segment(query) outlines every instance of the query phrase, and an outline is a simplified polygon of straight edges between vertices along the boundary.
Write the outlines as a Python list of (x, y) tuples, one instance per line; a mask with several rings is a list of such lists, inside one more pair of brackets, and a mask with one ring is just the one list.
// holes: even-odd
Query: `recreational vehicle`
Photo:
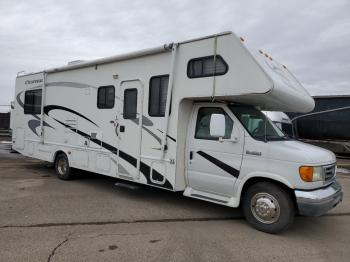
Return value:
[(26, 156), (54, 163), (59, 179), (67, 180), (72, 177), (72, 168), (86, 170), (121, 179), (173, 191), (182, 191), (185, 196), (235, 208), (241, 206), (248, 222), (258, 230), (274, 233), (287, 229), (292, 223), (296, 213), (312, 216), (322, 215), (342, 201), (342, 189), (335, 179), (336, 159), (333, 153), (323, 149), (291, 140), (260, 111), (308, 112), (314, 108), (314, 101), (287, 68), (262, 51), (250, 51), (243, 40), (229, 31), (219, 34), (165, 45), (145, 50), (89, 61), (81, 61), (64, 66), (24, 75), (19, 75), (16, 79), (14, 118), (14, 149)]

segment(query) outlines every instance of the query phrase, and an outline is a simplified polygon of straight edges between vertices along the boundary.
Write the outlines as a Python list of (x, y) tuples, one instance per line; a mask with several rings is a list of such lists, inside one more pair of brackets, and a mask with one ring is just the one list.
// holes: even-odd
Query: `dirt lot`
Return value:
[(116, 186), (117, 180), (80, 171), (77, 179), (69, 182), (61, 181), (55, 177), (54, 170), (43, 162), (23, 157), (18, 154), (10, 154), (7, 146), (0, 144), (0, 261), (181, 261), (349, 261), (350, 253), (349, 245), (350, 239), (350, 174), (346, 173), (338, 174), (338, 179), (344, 188), (344, 202), (322, 218), (311, 218), (297, 217), (293, 227), (282, 235), (270, 235), (255, 230), (247, 225), (239, 210), (224, 207), (184, 197), (180, 194), (159, 190), (144, 186)]

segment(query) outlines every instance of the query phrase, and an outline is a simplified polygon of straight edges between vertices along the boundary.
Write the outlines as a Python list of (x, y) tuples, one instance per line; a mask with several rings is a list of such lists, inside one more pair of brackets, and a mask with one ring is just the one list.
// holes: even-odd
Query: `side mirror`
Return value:
[(210, 136), (215, 137), (224, 137), (225, 135), (226, 124), (225, 120), (225, 116), (222, 114), (213, 114), (211, 115), (210, 124)]

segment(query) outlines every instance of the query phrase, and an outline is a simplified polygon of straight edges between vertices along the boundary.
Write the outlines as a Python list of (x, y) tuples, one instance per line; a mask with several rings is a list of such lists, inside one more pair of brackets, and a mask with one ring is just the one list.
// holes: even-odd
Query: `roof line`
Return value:
[[(18, 74), (17, 78), (42, 73), (52, 73), (72, 70), (82, 68), (104, 64), (136, 58), (155, 54), (172, 51), (173, 42), (169, 44), (165, 44), (157, 47), (145, 49), (118, 55), (101, 58), (88, 61), (76, 64), (57, 67), (37, 72), (19, 75)], [(178, 45), (199, 41), (220, 36), (232, 34), (231, 30), (223, 32), (206, 36), (183, 41), (177, 43)]]

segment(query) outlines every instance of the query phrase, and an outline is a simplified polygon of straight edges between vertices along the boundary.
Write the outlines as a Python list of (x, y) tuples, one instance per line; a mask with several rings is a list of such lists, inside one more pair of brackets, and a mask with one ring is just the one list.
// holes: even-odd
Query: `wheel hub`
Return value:
[(64, 159), (60, 159), (58, 162), (58, 170), (61, 175), (64, 175), (66, 173), (67, 169), (67, 164), (65, 160)]
[(267, 193), (259, 193), (255, 195), (254, 196), (251, 201), (251, 210), (254, 217), (261, 222), (265, 224), (270, 224), (275, 222), (279, 219), (280, 213), (280, 207), (278, 201), (271, 195)]

